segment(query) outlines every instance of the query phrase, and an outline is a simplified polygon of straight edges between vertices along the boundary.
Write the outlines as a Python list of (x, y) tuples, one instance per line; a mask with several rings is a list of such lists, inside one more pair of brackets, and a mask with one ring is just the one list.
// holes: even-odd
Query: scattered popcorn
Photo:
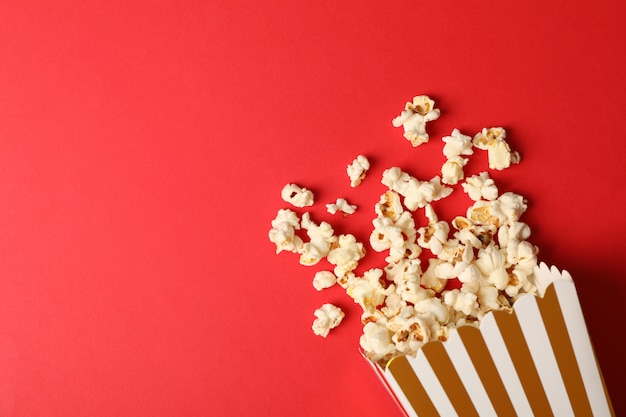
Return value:
[(385, 217), (389, 218), (394, 221), (398, 220), (398, 219), (404, 210), (401, 203), (399, 194), (393, 191), (388, 190), (381, 196), (379, 202), (375, 206), (375, 211), (378, 217)]
[(269, 233), (269, 240), (276, 245), (276, 253), (279, 253), (284, 250), (294, 252), (300, 252), (303, 246), (303, 242), (301, 238), (295, 235), (295, 231), (300, 229), (300, 221), (296, 213), (288, 209), (279, 210), (275, 219), (271, 223), (272, 227)]
[(493, 179), (490, 178), (488, 172), (482, 172), (479, 174), (468, 177), (462, 185), (463, 191), (467, 193), (472, 200), (476, 201), (483, 199), (491, 201), (496, 199), (498, 195), (498, 190)]
[(351, 164), (347, 166), (347, 172), (350, 182), (351, 187), (357, 187), (361, 183), (370, 167), (370, 164), (366, 156), (358, 155)]
[(384, 171), (381, 182), (391, 190), (396, 192), (404, 197), (404, 206), (411, 211), (415, 211), (416, 209), (425, 207), (428, 203), (439, 200), (446, 197), (452, 193), (453, 189), (442, 185), (440, 176), (435, 176), (429, 181), (420, 181), (406, 173), (397, 167), (393, 167)]
[(300, 207), (299, 208), (311, 206), (314, 204), (314, 197), (313, 193), (305, 188), (299, 186), (295, 184), (286, 184), (281, 192), (281, 196), (284, 201), (289, 203), (296, 207)]
[(318, 291), (328, 288), (332, 287), (337, 281), (336, 276), (330, 271), (322, 270), (324, 271), (318, 271), (314, 276), (313, 280), (313, 284), (314, 288)]
[(520, 156), (518, 152), (512, 152), (507, 142), (505, 141), (506, 133), (504, 129), (500, 127), (496, 127), (488, 129), (483, 127), (482, 131), (474, 136), (473, 143), (476, 148), (488, 151), (489, 169), (502, 170), (507, 168), (512, 164), (520, 163)]
[(458, 156), (463, 155), (469, 155), (473, 154), (472, 145), (473, 147), (472, 137), (461, 134), (459, 130), (455, 128), (452, 132), (450, 136), (446, 136), (441, 139), (446, 143), (443, 149), (443, 153), (447, 159), (451, 159)]
[(428, 204), (425, 210), (426, 216), (429, 220), (428, 226), (419, 228), (418, 231), (419, 237), (417, 241), (420, 247), (430, 250), (433, 254), (437, 255), (443, 251), (444, 244), (447, 242), (450, 229), (448, 223), (444, 221), (439, 221), (432, 207)]
[(350, 234), (344, 234), (339, 236), (337, 240), (332, 245), (330, 250), (327, 255), (327, 259), (331, 264), (335, 265), (334, 272), (337, 277), (343, 277), (346, 273), (351, 272), (358, 266), (358, 262), (365, 256), (365, 251), (362, 243), (356, 241), (356, 238)]
[[(446, 340), (451, 329), (464, 325), (479, 326), (483, 317), (491, 311), (511, 311), (513, 302), (524, 294), (538, 294), (534, 272), (537, 262), (538, 248), (529, 242), (530, 227), (519, 219), (527, 208), (527, 200), (514, 192), (501, 193), (487, 170), (464, 177), (474, 147), (488, 152), (490, 170), (501, 170), (520, 161), (519, 154), (511, 151), (505, 140), (506, 132), (502, 127), (484, 129), (472, 138), (455, 129), (442, 139), (445, 161), (439, 174), (428, 180), (420, 180), (398, 167), (391, 167), (383, 171), (381, 182), (387, 188), (375, 204), (369, 243), (374, 252), (383, 253), (385, 265), (371, 267), (361, 275), (358, 268), (366, 253), (365, 246), (353, 235), (346, 232), (337, 236), (328, 222), (314, 223), (307, 211), (300, 217), (289, 209), (279, 210), (269, 233), (270, 241), (276, 245), (276, 252), (286, 251), (299, 254), (302, 265), (314, 265), (325, 259), (333, 269), (317, 271), (313, 279), (313, 287), (319, 291), (338, 284), (362, 310), (363, 333), (358, 341), (368, 358), (383, 365), (398, 355), (414, 356), (423, 344), (433, 340)], [(439, 117), (440, 112), (428, 96), (416, 96), (393, 122), (396, 127), (404, 126), (404, 136), (415, 146), (427, 142), (426, 123)], [(459, 188), (472, 200), (471, 205), (450, 221), (440, 220), (433, 206)], [(325, 304), (315, 312), (314, 333), (324, 337), (341, 322), (345, 313), (331, 304)], [(294, 184), (287, 184), (283, 190), (283, 199), (297, 207), (313, 206), (313, 193)], [(359, 185), (370, 167), (369, 160), (360, 154), (347, 168), (351, 188)], [(352, 214), (357, 208), (339, 197), (336, 202), (325, 206), (329, 213)], [(461, 286), (450, 287), (455, 282)]]
[(463, 167), (467, 164), (468, 160), (467, 158), (463, 158), (459, 156), (453, 156), (444, 163), (441, 170), (442, 174), (442, 182), (445, 184), (452, 185), (457, 184), (460, 180), (464, 178)]
[(311, 220), (310, 219), (310, 215), (308, 212), (303, 214), (301, 222), (301, 227), (305, 229), (310, 240), (302, 245), (300, 260), (301, 264), (309, 266), (317, 264), (320, 260), (324, 258), (330, 253), (331, 245), (337, 241), (337, 237), (334, 235), (334, 231), (330, 224), (323, 222), (318, 225)]
[(326, 205), (327, 211), (331, 214), (336, 214), (337, 212), (341, 212), (345, 215), (354, 214), (358, 206), (354, 205), (350, 205), (344, 198), (338, 198), (335, 203), (329, 204)]
[(315, 310), (314, 314), (316, 318), (313, 323), (312, 327), (314, 334), (321, 336), (325, 338), (329, 334), (330, 330), (337, 327), (342, 321), (345, 315), (345, 313), (339, 308), (332, 304), (327, 303), (322, 305), (319, 309)]
[(404, 130), (404, 137), (411, 142), (414, 147), (418, 146), (429, 141), (429, 136), (426, 130), (426, 123), (430, 121), (435, 120), (439, 117), (440, 113), (439, 109), (434, 108), (434, 101), (424, 94), (413, 98), (413, 102), (407, 102), (404, 111), (397, 117), (392, 120), (393, 127), (398, 127), (403, 126)]

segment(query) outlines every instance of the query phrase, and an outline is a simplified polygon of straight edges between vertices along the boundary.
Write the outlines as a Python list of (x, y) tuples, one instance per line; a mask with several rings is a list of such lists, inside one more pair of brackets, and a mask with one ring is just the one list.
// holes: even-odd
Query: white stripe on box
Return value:
[(574, 412), (555, 356), (537, 303), (537, 297), (530, 295), (524, 295), (515, 302), (514, 309), (528, 347), (551, 408), (555, 416), (563, 417), (574, 416)]
[(458, 415), (439, 381), (428, 360), (420, 348), (415, 358), (411, 357), (407, 357), (411, 365), (436, 409), (441, 416), (458, 417)]
[(512, 404), (518, 416), (532, 416), (533, 412), (527, 398), (524, 390), (499, 329), (493, 314), (487, 314), (481, 322), (480, 329), (487, 347), (499, 373), (505, 388), (510, 398)]
[(389, 386), (393, 391), (397, 399), (400, 403), (406, 415), (410, 417), (419, 417), (414, 409), (405, 395), (403, 391), (395, 379), (388, 367), (384, 371), (384, 375)]
[(590, 338), (586, 328), (583, 314), (573, 282), (559, 280), (555, 280), (554, 285), (574, 352), (587, 394), (590, 404), (594, 416), (612, 416), (609, 406), (607, 397), (597, 363), (594, 359), (595, 355), (592, 347)]
[(456, 329), (452, 329), (448, 340), (443, 344), (451, 361), (478, 413), (482, 417), (497, 417), (496, 412), (486, 391), (471, 359)]

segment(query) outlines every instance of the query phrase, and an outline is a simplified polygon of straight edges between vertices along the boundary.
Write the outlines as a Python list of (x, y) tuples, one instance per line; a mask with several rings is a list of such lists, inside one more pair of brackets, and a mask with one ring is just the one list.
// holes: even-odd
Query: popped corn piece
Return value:
[(335, 203), (330, 204), (326, 204), (327, 211), (331, 214), (335, 214), (338, 212), (342, 212), (346, 216), (355, 213), (357, 206), (349, 204), (344, 198), (338, 198)]
[(313, 323), (312, 327), (314, 334), (321, 336), (325, 338), (329, 334), (330, 330), (338, 326), (344, 318), (345, 314), (340, 308), (332, 304), (327, 303), (315, 310), (314, 314), (316, 318)]
[(407, 102), (405, 106), (405, 110), (397, 117), (392, 120), (393, 127), (398, 127), (403, 126), (404, 130), (404, 137), (411, 142), (412, 146), (416, 147), (429, 141), (429, 136), (426, 130), (426, 123), (430, 121), (435, 120), (439, 117), (440, 113), (439, 109), (434, 108), (435, 102), (426, 95), (414, 96), (413, 102)]
[(438, 277), (435, 273), (435, 269), (445, 261), (437, 258), (428, 258), (429, 265), (422, 275), (420, 281), (422, 286), (426, 288), (431, 289), (437, 293), (441, 292), (445, 287), (448, 280), (447, 279)]
[(430, 220), (428, 226), (419, 228), (418, 231), (419, 236), (417, 240), (418, 245), (424, 249), (428, 249), (435, 255), (437, 255), (443, 251), (444, 245), (448, 239), (449, 229), (448, 223), (444, 221), (439, 221), (431, 205), (427, 204), (425, 208), (426, 217)]
[(284, 201), (289, 203), (296, 207), (300, 207), (299, 208), (311, 206), (314, 204), (314, 197), (313, 193), (309, 190), (303, 187), (291, 183), (284, 186), (281, 192), (281, 196)]
[(346, 292), (355, 302), (361, 306), (363, 310), (373, 310), (385, 302), (385, 297), (393, 292), (394, 288), (384, 288), (381, 282), (381, 279), (383, 275), (383, 270), (376, 268), (366, 271), (363, 275), (363, 277), (356, 277), (348, 282)]
[(402, 235), (402, 229), (393, 222), (393, 220), (387, 217), (377, 217), (371, 221), (374, 227), (374, 228), (370, 236), (370, 246), (377, 252), (381, 252), (389, 249), (394, 246), (402, 246), (404, 243), (404, 238)]
[(337, 237), (334, 235), (334, 231), (331, 225), (326, 222), (322, 222), (318, 225), (310, 219), (310, 214), (307, 212), (303, 214), (301, 222), (301, 227), (307, 231), (307, 234), (310, 239), (309, 242), (305, 242), (302, 246), (300, 260), (300, 264), (308, 266), (315, 265), (322, 259), (328, 255), (332, 244), (337, 241)]
[(479, 173), (478, 175), (473, 175), (465, 179), (465, 182), (461, 184), (464, 192), (473, 200), (476, 201), (483, 199), (490, 201), (495, 200), (498, 196), (498, 189), (493, 180), (490, 177), (487, 171)]
[(337, 281), (337, 279), (333, 272), (325, 270), (323, 270), (315, 273), (312, 284), (317, 291), (320, 291), (324, 289), (332, 287)]
[(351, 164), (347, 166), (347, 173), (350, 180), (350, 184), (353, 188), (358, 186), (362, 181), (365, 177), (370, 167), (369, 159), (363, 155), (358, 155)]
[(388, 263), (397, 261), (403, 258), (410, 259), (417, 258), (421, 253), (421, 248), (416, 243), (417, 230), (415, 228), (415, 222), (410, 212), (403, 212), (395, 223), (395, 227), (399, 228), (401, 240), (392, 241), (389, 250), (389, 254), (385, 259)]
[(501, 222), (516, 222), (526, 210), (527, 206), (526, 200), (520, 195), (511, 192), (507, 192), (498, 197), (497, 202), (498, 202), (497, 211), (501, 219)]
[(300, 222), (296, 213), (288, 209), (279, 210), (275, 219), (271, 223), (272, 227), (269, 232), (269, 240), (276, 245), (276, 252), (277, 254), (284, 250), (296, 253), (300, 252), (302, 250), (303, 242), (301, 238), (295, 234), (295, 231), (300, 229)]
[(474, 136), (473, 143), (475, 147), (482, 150), (486, 150), (496, 142), (504, 140), (506, 136), (506, 132), (504, 128), (500, 127), (494, 127), (490, 128), (484, 128), (478, 133)]
[(410, 306), (405, 306), (398, 315), (388, 321), (387, 327), (393, 332), (392, 339), (398, 352), (405, 354), (411, 354), (416, 352), (422, 345), (430, 340), (430, 327), (422, 317), (416, 312), (414, 308)]
[(335, 265), (334, 272), (337, 277), (342, 277), (347, 273), (353, 271), (358, 266), (358, 262), (365, 256), (365, 250), (362, 243), (356, 241), (356, 238), (350, 234), (341, 234), (332, 245), (327, 255), (327, 259), (331, 264)]
[(476, 266), (485, 277), (489, 283), (493, 285), (499, 290), (503, 290), (508, 284), (509, 278), (505, 266), (506, 257), (502, 250), (492, 243), (486, 247), (479, 249), (475, 263)]
[(498, 242), (501, 248), (507, 248), (511, 246), (515, 247), (514, 251), (518, 249), (516, 247), (520, 241), (526, 240), (530, 235), (531, 231), (528, 225), (525, 223), (517, 221), (515, 221), (502, 225), (498, 230)]
[(459, 130), (455, 128), (452, 132), (450, 136), (446, 136), (441, 139), (445, 142), (443, 153), (448, 160), (461, 155), (469, 155), (473, 154), (473, 148), (472, 137), (461, 134)]
[(455, 311), (459, 311), (467, 316), (477, 316), (479, 309), (479, 305), (477, 301), (478, 298), (476, 294), (469, 292), (463, 292), (458, 289), (452, 289), (454, 290), (444, 291), (443, 296), (443, 302), (454, 309)]
[(404, 210), (401, 203), (399, 194), (391, 190), (388, 190), (381, 196), (379, 202), (375, 206), (375, 211), (378, 217), (386, 217), (391, 219), (394, 221), (398, 220), (398, 219)]
[(502, 170), (509, 167), (512, 164), (519, 163), (520, 159), (520, 156), (518, 152), (512, 152), (508, 144), (505, 140), (506, 132), (503, 128), (499, 127), (485, 128), (474, 136), (473, 143), (476, 148), (488, 151), (489, 169)]
[(393, 167), (384, 171), (381, 182), (391, 190), (396, 192), (404, 197), (404, 206), (411, 211), (424, 207), (430, 202), (439, 200), (446, 197), (452, 193), (453, 189), (445, 186), (441, 184), (441, 178), (438, 176), (433, 177), (430, 181), (420, 181), (406, 173), (397, 167)]
[(469, 218), (458, 216), (453, 219), (452, 224), (454, 228), (458, 230), (454, 235), (457, 241), (462, 243), (467, 246), (469, 245), (476, 249), (487, 246), (492, 240), (498, 231), (497, 227), (492, 224), (474, 224)]
[(380, 310), (386, 318), (392, 318), (399, 314), (403, 307), (405, 307), (407, 304), (400, 294), (396, 293), (391, 293), (385, 298), (384, 305)]
[(463, 168), (469, 160), (467, 158), (463, 158), (459, 156), (454, 156), (449, 159), (443, 164), (441, 169), (442, 177), (442, 181), (444, 184), (453, 185), (457, 184), (460, 180), (464, 178)]
[(413, 308), (417, 314), (419, 314), (422, 319), (427, 319), (431, 322), (435, 321), (439, 324), (446, 323), (449, 317), (449, 311), (447, 307), (443, 304), (440, 298), (434, 297), (429, 297), (431, 298), (426, 298), (414, 304)]
[(360, 345), (364, 350), (366, 355), (369, 359), (382, 365), (389, 361), (392, 357), (397, 356), (396, 348), (392, 338), (393, 333), (387, 328), (384, 320), (379, 320), (375, 321), (369, 321), (364, 325), (362, 334), (359, 341)]

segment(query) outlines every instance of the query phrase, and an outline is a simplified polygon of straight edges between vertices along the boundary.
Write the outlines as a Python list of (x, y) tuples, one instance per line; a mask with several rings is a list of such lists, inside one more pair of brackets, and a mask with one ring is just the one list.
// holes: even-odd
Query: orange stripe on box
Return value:
[(552, 284), (547, 289), (544, 295), (543, 299), (538, 299), (538, 306), (547, 331), (566, 390), (575, 415), (578, 416), (588, 416), (592, 415), (592, 411), (568, 332), (560, 306), (555, 288)]
[(512, 403), (487, 347), (482, 335), (477, 327), (470, 326), (462, 326), (457, 328), (458, 333), (479, 377), (495, 411), (498, 416), (515, 416), (516, 414)]
[(553, 414), (530, 352), (523, 335), (520, 325), (514, 312), (510, 313), (496, 310), (493, 314), (508, 351), (533, 413), (536, 417), (549, 416), (553, 416)]
[(387, 367), (400, 387), (405, 396), (417, 414), (421, 417), (440, 416), (436, 409), (420, 381), (415, 374), (407, 358), (402, 355), (390, 361)]
[(438, 341), (433, 341), (423, 345), (422, 350), (457, 414), (464, 417), (474, 416), (478, 417), (478, 413), (471, 400), (459, 376), (442, 343)]

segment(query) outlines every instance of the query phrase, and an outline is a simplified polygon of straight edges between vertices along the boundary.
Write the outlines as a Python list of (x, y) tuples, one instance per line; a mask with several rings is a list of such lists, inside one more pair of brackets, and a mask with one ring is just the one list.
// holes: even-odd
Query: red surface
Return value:
[[(618, 415), (626, 413), (626, 402), (620, 391), (626, 370), (621, 347), (615, 340), (626, 300), (624, 256), (624, 130), (626, 3), (619, 1), (435, 1), (349, 2), (235, 1), (52, 1), (0, 2), (0, 416), (400, 416), (388, 394), (357, 351), (360, 328), (357, 309), (339, 288), (317, 293), (310, 284), (314, 270), (299, 266), (293, 254), (276, 255), (266, 235), (277, 209), (284, 206), (278, 193), (285, 182), (297, 182), (315, 191), (322, 208), (315, 219), (327, 219), (322, 205), (342, 195), (361, 206), (361, 211), (336, 225), (340, 231), (357, 224), (360, 238), (367, 238), (383, 169), (398, 164), (421, 178), (433, 176), (441, 159), (438, 138), (457, 127), (470, 134), (485, 126), (506, 126), (511, 145), (522, 153), (522, 163), (496, 176), (502, 189), (519, 192), (530, 200), (525, 222), (530, 223), (541, 260), (570, 271), (575, 278), (595, 348)], [(443, 113), (429, 128), (433, 142), (413, 150), (390, 122), (415, 94), (431, 94)], [(311, 334), (312, 311), (324, 302), (335, 302), (348, 312), (344, 323), (325, 340)], [(359, 153), (370, 156), (374, 167), (361, 188), (349, 189), (344, 167)]]

